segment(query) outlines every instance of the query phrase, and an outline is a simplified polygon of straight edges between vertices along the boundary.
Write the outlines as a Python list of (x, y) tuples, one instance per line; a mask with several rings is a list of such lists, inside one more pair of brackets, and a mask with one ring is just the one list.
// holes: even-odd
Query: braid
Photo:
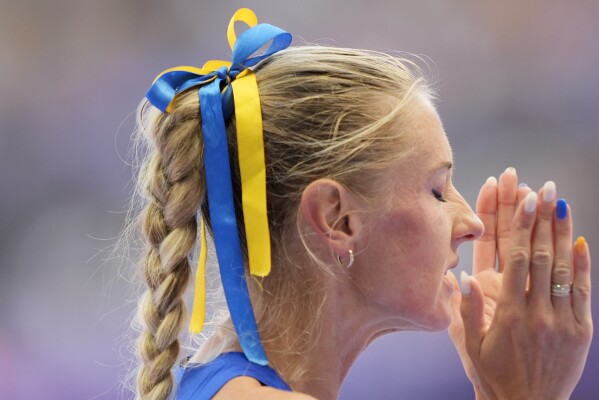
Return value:
[[(174, 388), (171, 370), (179, 355), (179, 336), (185, 321), (186, 312), (183, 295), (190, 279), (191, 270), (188, 256), (195, 243), (197, 231), (196, 213), (205, 196), (201, 166), (202, 162), (202, 149), (197, 112), (197, 96), (194, 104), (187, 107), (182, 105), (171, 114), (154, 114), (146, 134), (154, 146), (140, 177), (151, 199), (144, 212), (142, 229), (149, 248), (143, 263), (143, 270), (147, 290), (143, 296), (139, 308), (143, 330), (138, 341), (138, 348), (142, 363), (138, 375), (138, 398), (151, 400), (166, 399)], [(189, 100), (178, 103), (190, 103), (195, 101), (189, 96), (184, 97)]]
[[(300, 381), (307, 371), (305, 355), (316, 345), (323, 326), (323, 305), (326, 300), (326, 288), (321, 284), (320, 273), (332, 274), (331, 260), (322, 260), (310, 249), (299, 224), (302, 216), (298, 206), (304, 189), (310, 182), (325, 177), (336, 180), (369, 201), (382, 190), (378, 180), (372, 178), (408, 154), (413, 146), (396, 122), (409, 108), (409, 101), (418, 94), (430, 99), (434, 97), (416, 64), (408, 60), (376, 52), (315, 46), (287, 49), (263, 61), (254, 68), (260, 91), (267, 176), (268, 216), (272, 246), (273, 268), (267, 279), (248, 279), (252, 304), (266, 353), (280, 356), (276, 368), (291, 386)], [(140, 184), (148, 194), (149, 203), (143, 215), (143, 233), (149, 246), (143, 265), (147, 290), (138, 308), (144, 328), (138, 344), (142, 364), (138, 376), (138, 395), (142, 400), (166, 399), (173, 390), (171, 370), (179, 355), (179, 335), (185, 320), (185, 309), (182, 298), (191, 275), (188, 257), (197, 238), (195, 214), (200, 211), (205, 219), (207, 232), (211, 234), (204, 169), (198, 90), (188, 90), (177, 94), (172, 113), (164, 114), (157, 109), (142, 109), (140, 127), (152, 150), (142, 169)], [(247, 262), (247, 250), (242, 210), (235, 119), (233, 114), (226, 124), (239, 235), (243, 256)], [(221, 325), (224, 338), (211, 354), (215, 355), (238, 338), (228, 322)], [(143, 111), (151, 111), (146, 119)]]

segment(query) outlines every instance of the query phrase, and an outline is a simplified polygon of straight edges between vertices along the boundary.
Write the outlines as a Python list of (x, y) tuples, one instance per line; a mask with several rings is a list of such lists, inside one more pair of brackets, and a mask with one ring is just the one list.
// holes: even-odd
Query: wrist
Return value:
[(474, 387), (475, 399), (478, 400), (501, 400), (493, 393), (488, 393), (488, 392), (484, 390), (480, 386), (476, 386)]

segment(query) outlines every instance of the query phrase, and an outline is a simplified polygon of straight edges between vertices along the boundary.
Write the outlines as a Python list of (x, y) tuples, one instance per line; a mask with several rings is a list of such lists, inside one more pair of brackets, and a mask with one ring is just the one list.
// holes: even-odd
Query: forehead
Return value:
[(409, 154), (398, 166), (398, 173), (414, 175), (430, 174), (441, 167), (450, 165), (453, 160), (452, 151), (443, 128), (442, 123), (433, 105), (427, 100), (420, 97), (415, 99), (404, 121), (403, 131), (406, 136), (406, 141), (411, 148)]
[(430, 101), (419, 96), (414, 98), (404, 112), (398, 117), (397, 124), (395, 128), (400, 135), (399, 145), (401, 148), (398, 159), (384, 172), (377, 175), (377, 179), (373, 180), (375, 187), (381, 190), (378, 200), (388, 205), (390, 199), (395, 199), (399, 196), (414, 196), (418, 193), (433, 180), (436, 182), (448, 176), (447, 169), (453, 162), (452, 151), (446, 136), (440, 119), (434, 107)]
[(441, 161), (452, 162), (452, 151), (448, 141), (440, 119), (437, 112), (432, 104), (427, 100), (419, 98), (415, 100), (411, 113), (411, 117), (407, 124), (411, 125), (408, 131), (414, 146), (414, 157), (422, 158), (423, 163), (429, 161), (433, 164), (437, 164)]
[(382, 181), (377, 180), (378, 187), (383, 188), (385, 193), (379, 198), (384, 204), (396, 204), (391, 200), (400, 197), (417, 197), (430, 183), (444, 181), (447, 177), (447, 169), (453, 162), (452, 151), (446, 136), (440, 119), (434, 107), (429, 101), (422, 98), (414, 98), (406, 112), (400, 117), (397, 128), (401, 133), (402, 138), (401, 143), (403, 155), (398, 160), (386, 173), (380, 175)]

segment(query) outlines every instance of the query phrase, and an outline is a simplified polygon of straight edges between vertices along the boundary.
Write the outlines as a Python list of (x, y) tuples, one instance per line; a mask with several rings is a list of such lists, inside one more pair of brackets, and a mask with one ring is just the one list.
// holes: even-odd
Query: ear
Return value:
[(327, 247), (332, 249), (335, 254), (345, 255), (349, 250), (354, 248), (353, 244), (363, 224), (362, 220), (363, 214), (354, 212), (359, 208), (359, 203), (355, 195), (344, 186), (332, 179), (318, 179), (307, 186), (303, 191), (300, 203), (300, 209), (304, 219), (320, 241)]

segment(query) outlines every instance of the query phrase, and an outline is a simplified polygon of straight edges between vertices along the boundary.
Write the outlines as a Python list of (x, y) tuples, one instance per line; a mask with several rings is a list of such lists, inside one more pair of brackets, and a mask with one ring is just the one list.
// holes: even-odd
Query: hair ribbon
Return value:
[[(200, 108), (204, 149), (204, 158), (209, 210), (214, 236), (214, 241), (225, 295), (233, 323), (243, 350), (249, 360), (260, 365), (267, 365), (268, 361), (261, 342), (248, 291), (236, 219), (225, 120), (235, 112), (244, 222), (246, 233), (250, 274), (257, 276), (267, 276), (271, 268), (271, 256), (266, 199), (266, 173), (260, 99), (255, 75), (249, 68), (271, 55), (289, 46), (292, 38), (288, 32), (268, 24), (257, 24), (257, 18), (252, 10), (243, 7), (235, 13), (229, 23), (227, 36), (232, 52), (232, 62), (216, 60), (209, 61), (201, 68), (186, 66), (172, 68), (164, 71), (156, 78), (146, 95), (149, 102), (163, 112), (171, 112), (174, 99), (177, 94), (194, 87), (199, 87)], [(205, 314), (205, 281), (206, 249), (205, 224), (202, 217), (200, 232), (200, 253), (196, 275), (194, 303), (190, 325), (191, 332), (198, 333), (203, 329)], [(237, 38), (234, 24), (240, 20), (251, 27)], [(261, 54), (253, 56), (257, 51), (269, 44), (268, 48)]]

